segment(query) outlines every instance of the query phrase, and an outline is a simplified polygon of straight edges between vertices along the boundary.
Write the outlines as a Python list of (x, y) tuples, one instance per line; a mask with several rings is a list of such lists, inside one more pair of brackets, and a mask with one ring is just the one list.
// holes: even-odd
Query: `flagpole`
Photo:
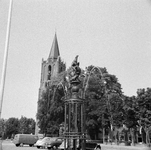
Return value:
[(13, 0), (10, 0), (9, 9), (8, 16), (7, 29), (6, 33), (5, 48), (3, 62), (2, 74), (1, 78), (0, 91), (0, 118), (1, 120), (2, 105), (3, 101), (4, 89), (5, 84), (6, 70), (7, 64), (8, 52), (9, 44), (10, 32), (11, 20), (12, 10)]

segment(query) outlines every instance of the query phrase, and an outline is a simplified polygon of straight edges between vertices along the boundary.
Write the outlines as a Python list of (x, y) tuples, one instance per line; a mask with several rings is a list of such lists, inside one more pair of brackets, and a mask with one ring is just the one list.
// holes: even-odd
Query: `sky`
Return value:
[[(123, 93), (128, 96), (136, 95), (137, 89), (151, 87), (151, 15), (151, 0), (71, 0), (13, 0), (13, 5), (11, 22), (7, 68), (3, 101), (1, 118), (7, 119), (11, 117), (19, 118), (22, 116), (35, 119), (37, 110), (38, 92), (40, 85), (41, 63), (43, 57), (45, 61), (48, 58), (55, 33), (57, 34), (58, 41), (61, 58), (65, 61), (68, 69), (76, 55), (79, 55), (80, 68), (85, 69), (86, 66), (92, 65), (102, 67), (106, 67), (109, 73), (116, 75), (116, 76), (121, 84)], [(0, 0), (0, 77), (1, 79), (5, 45), (7, 21), (8, 16), (9, 0)]]

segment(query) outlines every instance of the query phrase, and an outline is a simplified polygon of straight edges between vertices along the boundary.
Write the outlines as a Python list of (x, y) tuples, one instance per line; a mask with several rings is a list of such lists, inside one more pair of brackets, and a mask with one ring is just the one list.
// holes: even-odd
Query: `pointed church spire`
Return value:
[(56, 32), (55, 35), (52, 45), (51, 50), (49, 56), (50, 59), (57, 59), (58, 57), (59, 56), (60, 56), (58, 43), (57, 38)]

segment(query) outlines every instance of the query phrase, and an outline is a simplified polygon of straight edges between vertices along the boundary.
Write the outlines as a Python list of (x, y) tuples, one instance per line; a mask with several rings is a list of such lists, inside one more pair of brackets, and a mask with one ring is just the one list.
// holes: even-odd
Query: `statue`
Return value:
[(67, 72), (67, 74), (66, 74), (64, 79), (66, 84), (66, 86), (68, 93), (68, 95), (70, 98), (72, 94), (72, 97), (76, 97), (76, 98), (78, 97), (74, 95), (77, 95), (74, 93), (78, 93), (79, 89), (79, 85), (81, 81), (80, 81), (79, 77), (81, 73), (81, 68), (79, 67), (78, 56), (78, 54), (73, 61), (71, 65), (71, 66)]
[(78, 55), (77, 55), (71, 65), (71, 67), (69, 73), (69, 77), (70, 83), (75, 82), (80, 82), (79, 75), (81, 74), (81, 70), (79, 66), (79, 62), (77, 61), (78, 57)]

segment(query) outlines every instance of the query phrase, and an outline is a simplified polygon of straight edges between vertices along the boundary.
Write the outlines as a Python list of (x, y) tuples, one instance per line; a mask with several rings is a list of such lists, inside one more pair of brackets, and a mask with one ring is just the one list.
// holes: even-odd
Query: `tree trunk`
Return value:
[(118, 132), (117, 128), (115, 128), (114, 134), (115, 140), (116, 145), (117, 143), (117, 138), (118, 134), (117, 136)]
[(150, 143), (149, 134), (149, 130), (147, 128), (146, 131), (146, 143), (149, 147)]
[(135, 145), (135, 141), (134, 132), (134, 128), (130, 128), (131, 139), (132, 141), (131, 140), (133, 147)]
[(119, 145), (119, 131), (117, 131), (116, 138), (116, 144)]
[(136, 133), (136, 143), (138, 143), (138, 133)]
[(109, 141), (111, 144), (112, 146), (113, 136), (113, 129), (111, 129), (110, 134), (110, 139), (109, 140), (111, 141)]
[(146, 130), (146, 143), (148, 146), (148, 134)]
[(103, 144), (105, 144), (105, 128), (103, 126)]
[(96, 129), (96, 138), (95, 136), (96, 140), (98, 140), (99, 134), (99, 129)]
[(141, 131), (142, 135), (142, 142), (146, 144), (146, 134), (144, 128), (142, 128), (142, 133)]
[(125, 137), (125, 144), (127, 147), (128, 141), (128, 131), (125, 131), (125, 135), (124, 133)]

